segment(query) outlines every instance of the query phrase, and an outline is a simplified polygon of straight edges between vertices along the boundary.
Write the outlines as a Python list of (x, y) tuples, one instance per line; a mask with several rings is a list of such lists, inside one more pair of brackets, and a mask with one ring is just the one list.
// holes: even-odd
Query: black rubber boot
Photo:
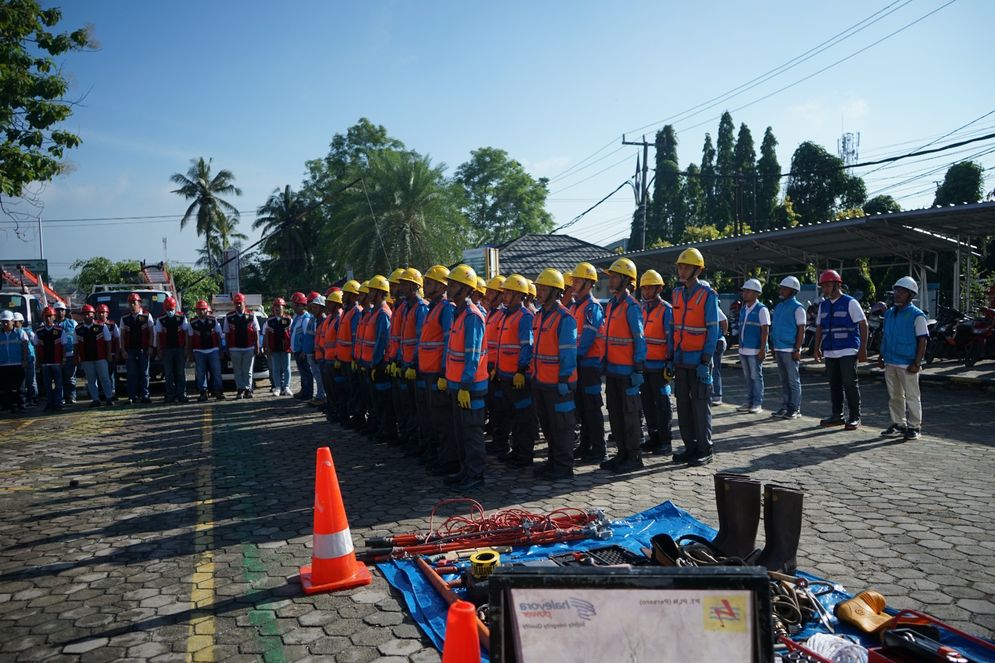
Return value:
[(764, 505), (765, 545), (754, 564), (765, 567), (770, 571), (775, 571), (787, 574), (793, 574), (797, 567), (796, 557), (801, 533), (803, 506), (803, 495), (802, 491), (769, 484), (764, 486)]
[(727, 556), (744, 559), (754, 552), (761, 511), (761, 499), (762, 485), (760, 481), (735, 477), (727, 477), (722, 483), (722, 507), (726, 515), (724, 530), (720, 518), (720, 532), (712, 544)]
[(716, 507), (718, 518), (718, 531), (712, 542), (715, 546), (720, 548), (729, 533), (729, 528), (728, 513), (726, 509), (726, 492), (724, 487), (726, 482), (730, 479), (736, 479), (749, 480), (749, 475), (723, 472), (718, 472), (713, 476)]

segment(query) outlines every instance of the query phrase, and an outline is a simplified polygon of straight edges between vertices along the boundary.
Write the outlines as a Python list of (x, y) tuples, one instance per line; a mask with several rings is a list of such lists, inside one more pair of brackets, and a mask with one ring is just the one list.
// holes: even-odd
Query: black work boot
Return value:
[(768, 484), (764, 486), (764, 504), (765, 546), (755, 561), (755, 565), (764, 566), (769, 570), (793, 575), (797, 567), (796, 558), (802, 526), (803, 495), (801, 491), (780, 486)]
[[(755, 542), (761, 514), (761, 499), (762, 485), (760, 481), (726, 475), (721, 487), (723, 495), (720, 507), (725, 513), (725, 523), (720, 516), (720, 530), (713, 544), (727, 556), (744, 559), (755, 551)], [(718, 492), (719, 479), (716, 475), (716, 488)]]
[(721, 549), (722, 545), (729, 534), (729, 525), (728, 512), (726, 508), (726, 498), (725, 483), (731, 479), (749, 480), (749, 475), (724, 472), (718, 472), (713, 477), (716, 507), (718, 518), (718, 531), (715, 537), (712, 541), (713, 545)]

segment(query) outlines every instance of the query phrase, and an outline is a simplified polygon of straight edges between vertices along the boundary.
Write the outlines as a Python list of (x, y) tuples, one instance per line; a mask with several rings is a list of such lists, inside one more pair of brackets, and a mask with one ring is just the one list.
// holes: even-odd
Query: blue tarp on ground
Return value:
[[(502, 563), (546, 558), (569, 551), (580, 551), (617, 544), (639, 554), (641, 547), (649, 547), (651, 538), (658, 534), (667, 534), (675, 539), (687, 533), (712, 538), (716, 531), (667, 501), (626, 519), (611, 521), (612, 536), (608, 539), (595, 539), (557, 544), (516, 548), (512, 553), (502, 556)], [(399, 560), (378, 564), (379, 568), (389, 583), (402, 593), (412, 617), (440, 651), (443, 645), (448, 606), (423, 576), (413, 561)], [(944, 639), (944, 641), (982, 662), (986, 661), (995, 662), (991, 655), (978, 650), (959, 638)], [(832, 615), (835, 604), (850, 597), (841, 585), (834, 584), (834, 591), (820, 596), (820, 600)], [(795, 638), (804, 639), (817, 632), (829, 632), (816, 622), (811, 624)], [(832, 623), (837, 632), (861, 637), (859, 633), (845, 625), (840, 625), (834, 617)], [(864, 646), (875, 646), (879, 644), (875, 639), (862, 636)], [(799, 573), (813, 580), (821, 580), (808, 574)], [(457, 576), (445, 576), (450, 580)]]

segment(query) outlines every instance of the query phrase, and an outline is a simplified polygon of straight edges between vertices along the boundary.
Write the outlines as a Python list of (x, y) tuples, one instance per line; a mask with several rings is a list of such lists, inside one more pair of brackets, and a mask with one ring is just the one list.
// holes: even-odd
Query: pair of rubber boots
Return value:
[[(802, 524), (803, 495), (801, 491), (772, 484), (762, 485), (760, 481), (751, 479), (746, 474), (718, 473), (713, 476), (719, 523), (718, 533), (710, 544), (727, 556), (745, 560), (749, 564), (766, 567), (770, 571), (793, 574), (797, 568), (796, 559)], [(764, 519), (765, 543), (763, 550), (756, 551), (755, 544), (761, 513), (761, 504)]]

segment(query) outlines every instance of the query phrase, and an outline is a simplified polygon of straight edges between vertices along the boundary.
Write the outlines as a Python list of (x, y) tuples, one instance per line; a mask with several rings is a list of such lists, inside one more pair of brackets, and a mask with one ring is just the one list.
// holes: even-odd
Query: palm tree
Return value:
[(209, 268), (218, 263), (219, 254), (217, 246), (227, 246), (234, 224), (229, 218), (229, 214), (237, 220), (239, 213), (237, 208), (221, 197), (223, 195), (241, 195), (242, 191), (233, 184), (235, 177), (231, 171), (224, 169), (212, 176), (211, 169), (212, 159), (205, 161), (202, 157), (191, 160), (191, 165), (186, 174), (174, 173), (169, 180), (180, 187), (172, 192), (192, 201), (181, 219), (180, 224), (182, 229), (192, 217), (196, 217), (196, 229), (198, 236), (203, 236), (205, 255)]
[(284, 276), (296, 273), (309, 273), (314, 265), (314, 249), (316, 242), (308, 214), (309, 210), (309, 203), (302, 194), (293, 191), (287, 184), (283, 190), (275, 189), (265, 203), (257, 209), (257, 217), (253, 224), (253, 229), (262, 229), (264, 235), (273, 235), (264, 242), (263, 250), (274, 258), (274, 268)]

